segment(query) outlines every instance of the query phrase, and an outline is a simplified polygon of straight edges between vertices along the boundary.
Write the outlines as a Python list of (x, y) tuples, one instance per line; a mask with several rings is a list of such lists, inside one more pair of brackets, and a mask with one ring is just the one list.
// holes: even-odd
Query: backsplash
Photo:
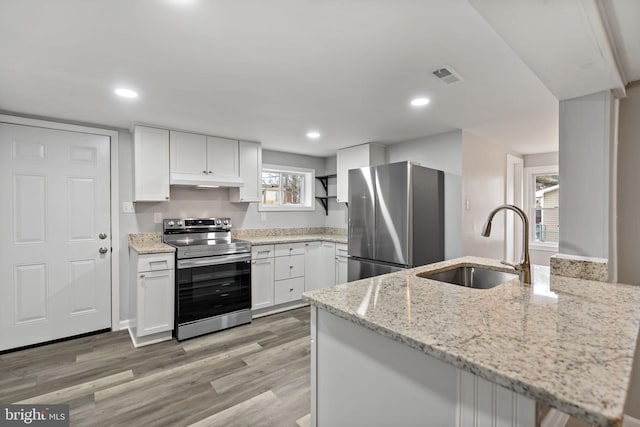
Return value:
[(298, 228), (281, 228), (247, 229), (233, 229), (232, 234), (234, 238), (263, 237), (286, 236), (295, 235), (323, 234), (338, 235), (347, 235), (347, 229), (343, 228), (323, 227), (300, 227)]
[(608, 260), (601, 258), (582, 257), (562, 254), (555, 254), (550, 259), (550, 266), (551, 274), (574, 278), (606, 282), (608, 281)]

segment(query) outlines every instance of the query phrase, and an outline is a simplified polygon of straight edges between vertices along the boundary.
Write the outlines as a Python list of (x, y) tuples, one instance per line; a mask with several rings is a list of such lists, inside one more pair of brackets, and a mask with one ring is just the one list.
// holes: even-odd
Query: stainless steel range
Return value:
[(163, 241), (177, 248), (176, 253), (176, 282), (175, 333), (178, 340), (186, 339), (242, 324), (251, 322), (251, 243), (231, 238), (231, 224), (229, 218), (181, 218), (179, 219), (164, 219), (163, 224)]

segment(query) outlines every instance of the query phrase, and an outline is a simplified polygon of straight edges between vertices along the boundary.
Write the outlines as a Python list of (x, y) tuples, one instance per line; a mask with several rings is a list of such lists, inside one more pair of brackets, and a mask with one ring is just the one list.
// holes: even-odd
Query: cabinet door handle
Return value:
[(106, 254), (108, 252), (108, 248), (104, 247), (100, 247), (102, 248), (99, 248), (99, 253), (102, 254)]
[(213, 171), (208, 171), (208, 174), (213, 174)]
[(294, 266), (290, 265), (289, 268), (292, 269), (293, 267)]
[(141, 279), (145, 278), (145, 276), (146, 275), (142, 274), (140, 276)]
[(203, 170), (202, 173), (207, 174), (207, 171), (205, 170)]
[(295, 290), (292, 288), (290, 288), (290, 292), (293, 292)]

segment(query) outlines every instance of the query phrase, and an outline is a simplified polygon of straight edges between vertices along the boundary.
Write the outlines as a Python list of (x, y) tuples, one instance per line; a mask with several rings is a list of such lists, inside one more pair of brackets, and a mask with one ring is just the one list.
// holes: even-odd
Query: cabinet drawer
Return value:
[(275, 280), (279, 280), (288, 279), (296, 277), (304, 277), (304, 271), (305, 255), (291, 255), (293, 256), (281, 257), (275, 257)]
[(260, 245), (256, 246), (252, 246), (252, 258), (253, 260), (266, 258), (270, 258), (274, 257), (274, 245)]
[(297, 300), (301, 299), (301, 296), (304, 290), (304, 278), (302, 277), (289, 279), (277, 281), (275, 282), (274, 297), (274, 303), (279, 304)]
[(174, 253), (162, 253), (160, 254), (143, 254), (138, 257), (138, 262), (137, 271), (141, 272), (172, 269), (174, 268)]
[(305, 253), (305, 243), (292, 243), (288, 244), (275, 244), (275, 256), (278, 257), (294, 255), (300, 255)]
[(336, 256), (347, 256), (348, 254), (348, 246), (345, 244), (336, 244), (335, 246)]

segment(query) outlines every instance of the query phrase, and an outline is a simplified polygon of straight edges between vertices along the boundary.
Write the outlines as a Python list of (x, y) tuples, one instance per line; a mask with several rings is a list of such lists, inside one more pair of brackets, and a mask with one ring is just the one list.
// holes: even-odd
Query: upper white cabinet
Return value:
[(230, 188), (230, 201), (235, 202), (259, 202), (261, 195), (260, 189), (262, 157), (262, 149), (260, 143), (244, 141), (239, 141), (239, 171), (240, 177), (244, 183), (244, 187), (234, 188)]
[(337, 202), (348, 202), (348, 170), (353, 169), (384, 164), (385, 151), (383, 146), (370, 143), (368, 143), (338, 150), (337, 155)]
[(239, 176), (238, 141), (230, 139), (202, 135), (176, 131), (170, 131), (170, 160), (171, 184), (184, 185), (201, 185), (242, 186), (242, 181)]
[(164, 201), (169, 199), (169, 186), (170, 182), (169, 165), (169, 130), (142, 126), (135, 126), (134, 131), (133, 156), (134, 170), (134, 184), (133, 201)]
[(238, 146), (238, 141), (224, 138), (207, 136), (206, 141), (207, 152), (206, 156), (207, 162), (207, 173), (215, 176), (232, 177), (239, 177)]
[(183, 132), (171, 131), (170, 136), (170, 167), (171, 173), (192, 174), (207, 174), (207, 136)]

